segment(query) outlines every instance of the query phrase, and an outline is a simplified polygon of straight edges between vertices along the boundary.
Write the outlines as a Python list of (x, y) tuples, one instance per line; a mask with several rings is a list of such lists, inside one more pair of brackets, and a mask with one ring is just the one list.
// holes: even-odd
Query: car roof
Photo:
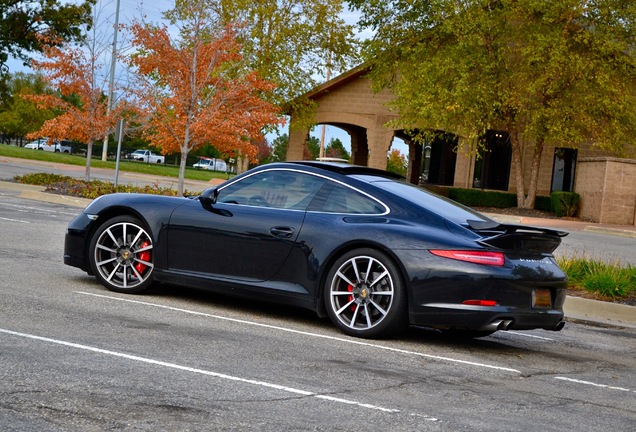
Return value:
[(287, 163), (313, 167), (345, 175), (357, 175), (361, 174), (378, 176), (393, 179), (403, 179), (404, 177), (400, 175), (379, 169), (345, 163), (307, 160), (302, 161), (292, 161)]

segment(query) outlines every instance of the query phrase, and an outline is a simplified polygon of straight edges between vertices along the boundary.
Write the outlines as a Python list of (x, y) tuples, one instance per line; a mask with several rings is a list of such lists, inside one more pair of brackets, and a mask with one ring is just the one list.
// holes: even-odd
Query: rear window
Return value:
[(396, 195), (444, 218), (459, 224), (465, 224), (467, 220), (482, 220), (486, 221), (491, 220), (470, 208), (444, 197), (425, 190), (409, 183), (393, 181), (381, 179), (377, 181), (372, 181), (373, 185), (381, 189)]

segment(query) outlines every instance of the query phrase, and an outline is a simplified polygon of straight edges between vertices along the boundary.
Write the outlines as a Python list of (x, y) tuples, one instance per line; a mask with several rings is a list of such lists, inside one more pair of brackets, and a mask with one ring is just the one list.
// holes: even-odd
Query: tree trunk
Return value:
[(86, 161), (85, 176), (84, 180), (87, 182), (91, 181), (90, 180), (90, 170), (92, 154), (93, 140), (91, 140), (87, 145)]
[(544, 138), (540, 136), (537, 140), (534, 147), (534, 151), (532, 161), (530, 180), (527, 196), (520, 207), (526, 209), (533, 209), (535, 202), (538, 184), (540, 164), (545, 142)]
[(181, 146), (181, 153), (179, 170), (178, 187), (177, 193), (181, 196), (183, 196), (185, 191), (184, 188), (185, 173), (187, 161), (187, 157), (189, 153), (189, 148), (186, 146)]
[(517, 133), (511, 133), (510, 136), (512, 155), (512, 169), (515, 174), (515, 180), (517, 199), (517, 207), (521, 209), (525, 199), (525, 192), (522, 157), (523, 149), (518, 137)]

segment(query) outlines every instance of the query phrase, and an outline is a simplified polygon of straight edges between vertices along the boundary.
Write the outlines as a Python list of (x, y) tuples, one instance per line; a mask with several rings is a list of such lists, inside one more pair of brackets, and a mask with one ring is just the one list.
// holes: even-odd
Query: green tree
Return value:
[(53, 92), (41, 75), (19, 72), (11, 75), (7, 83), (8, 87), (8, 94), (0, 105), (0, 133), (10, 137), (23, 137), (29, 133), (34, 132), (40, 129), (46, 120), (53, 118), (56, 114), (53, 110), (47, 109), (40, 109), (35, 102), (27, 101), (23, 96), (28, 94), (33, 95), (51, 94)]
[(43, 42), (41, 35), (54, 36), (58, 42), (82, 39), (82, 26), (91, 22), (91, 10), (96, 0), (87, 0), (78, 4), (71, 3), (59, 0), (2, 0), (0, 6), (0, 65), (4, 65), (11, 56), (22, 60), (27, 63), (32, 52), (42, 52), (44, 44), (51, 43), (52, 39), (47, 38), (48, 42)]
[(338, 158), (350, 160), (350, 154), (345, 148), (343, 144), (340, 139), (336, 138), (331, 138), (331, 139), (325, 148), (325, 156), (333, 158)]
[(339, 0), (207, 0), (210, 9), (217, 10), (223, 24), (234, 23), (241, 25), (243, 29), (239, 37), (244, 46), (244, 53), (252, 68), (258, 71), (263, 78), (277, 84), (274, 102), (280, 107), (323, 82), (328, 70), (333, 74), (346, 70), (357, 60), (358, 48), (352, 25), (346, 23), (340, 16), (346, 1)]
[[(535, 200), (541, 156), (547, 145), (575, 147), (588, 141), (599, 148), (622, 154), (636, 133), (636, 68), (635, 46), (636, 34), (636, 3), (619, 0), (554, 0), (549, 2), (536, 0), (462, 1), (450, 0), (405, 2), (396, 0), (351, 0), (362, 12), (361, 24), (375, 30), (375, 36), (365, 46), (365, 55), (373, 70), (372, 75), (376, 88), (392, 87), (397, 97), (392, 107), (399, 109), (401, 117), (397, 125), (404, 128), (439, 129), (455, 133), (475, 143), (488, 129), (504, 130), (510, 133), (512, 152), (512, 166), (519, 207), (532, 208)], [(529, 169), (524, 171), (524, 149), (532, 149)]]
[(273, 140), (272, 145), (272, 152), (270, 158), (270, 162), (279, 162), (286, 161), (286, 157), (289, 140), (289, 136), (287, 134), (283, 134), (278, 136)]
[(386, 170), (400, 175), (405, 176), (407, 172), (407, 161), (405, 156), (400, 153), (398, 149), (394, 149), (389, 152), (387, 160), (387, 166)]
[(320, 140), (315, 137), (309, 137), (306, 143), (304, 150), (303, 159), (306, 160), (314, 160), (318, 158), (320, 153)]

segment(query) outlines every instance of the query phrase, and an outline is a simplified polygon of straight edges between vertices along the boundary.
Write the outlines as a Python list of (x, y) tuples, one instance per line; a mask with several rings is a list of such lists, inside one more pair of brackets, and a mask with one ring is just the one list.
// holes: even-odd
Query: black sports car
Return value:
[(551, 256), (566, 233), (548, 229), (502, 224), (461, 205), (404, 182), (390, 173), (365, 167), (336, 163), (304, 161), (263, 165), (192, 198), (134, 194), (107, 194), (93, 201), (69, 225), (65, 241), (64, 262), (92, 274), (109, 290), (138, 294), (157, 281), (273, 301), (307, 308), (329, 318), (346, 334), (367, 338), (393, 336), (408, 325), (425, 326), (474, 337), (489, 335), (497, 330), (562, 329), (567, 278)]

